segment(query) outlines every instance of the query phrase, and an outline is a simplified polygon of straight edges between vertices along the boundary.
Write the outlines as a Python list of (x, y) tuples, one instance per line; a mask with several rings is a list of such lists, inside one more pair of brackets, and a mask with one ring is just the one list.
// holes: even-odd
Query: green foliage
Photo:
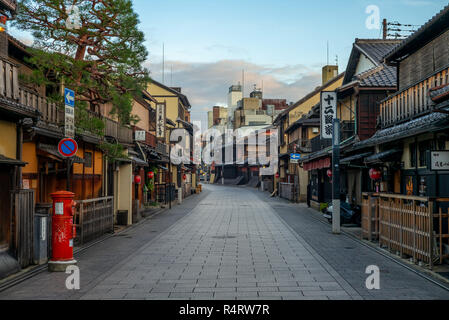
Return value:
[(109, 161), (113, 161), (120, 158), (124, 159), (128, 158), (125, 152), (123, 145), (116, 143), (118, 144), (107, 143), (109, 142), (104, 142), (99, 145), (99, 147), (102, 151), (108, 160)]
[[(109, 103), (113, 106), (111, 115), (116, 115), (122, 125), (135, 124), (138, 118), (131, 115), (133, 97), (139, 95), (149, 81), (149, 71), (142, 66), (146, 60), (148, 54), (144, 44), (144, 34), (138, 30), (139, 18), (132, 8), (132, 0), (19, 0), (17, 17), (13, 24), (18, 29), (31, 32), (34, 38), (34, 45), (29, 50), (32, 56), (27, 60), (34, 68), (33, 73), (27, 77), (27, 81), (53, 89), (48, 95), (63, 108), (63, 102), (60, 89), (61, 85), (76, 91), (76, 127), (81, 132), (88, 131), (103, 137), (104, 123), (100, 119), (90, 116), (87, 110), (99, 110), (99, 106)], [(70, 13), (69, 8), (73, 5), (79, 9), (80, 28), (74, 28), (66, 23)], [(115, 153), (115, 146), (108, 146), (111, 155)]]

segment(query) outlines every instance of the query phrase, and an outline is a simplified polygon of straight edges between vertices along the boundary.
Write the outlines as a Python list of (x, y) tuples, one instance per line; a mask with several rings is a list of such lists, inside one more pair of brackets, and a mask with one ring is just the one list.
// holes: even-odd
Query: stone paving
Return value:
[[(51, 299), (56, 297), (60, 299), (167, 299), (234, 300), (321, 300), (336, 299), (340, 300), (377, 298), (360, 290), (366, 279), (359, 274), (345, 273), (335, 262), (335, 256), (328, 257), (315, 249), (317, 243), (323, 245), (325, 226), (315, 221), (298, 220), (303, 229), (317, 232), (316, 237), (305, 231), (307, 240), (276, 213), (276, 208), (270, 200), (263, 200), (266, 195), (246, 188), (215, 186), (207, 185), (205, 194), (174, 209), (179, 214), (171, 221), (172, 225), (155, 237), (147, 238), (149, 228), (157, 229), (159, 224), (164, 223), (164, 212), (157, 222), (150, 220), (141, 227), (128, 231), (130, 254), (110, 263), (110, 257), (105, 257), (96, 263), (86, 263), (87, 257), (81, 257), (80, 264), (82, 287), (80, 291), (68, 294), (63, 285), (67, 275), (44, 273), (0, 294), (0, 299)], [(421, 296), (430, 291), (429, 297), (449, 299), (449, 293), (429, 282), (402, 268), (392, 269), (392, 282), (397, 273), (402, 275), (399, 281), (408, 281), (409, 285), (418, 284)], [(388, 292), (388, 297), (404, 298), (404, 290), (399, 286), (396, 295), (393, 286)], [(101, 245), (113, 255), (114, 246), (108, 246), (108, 240)], [(297, 210), (297, 206), (281, 202), (287, 210)], [(353, 253), (344, 251), (339, 255), (349, 260)], [(342, 236), (331, 240), (346, 246)], [(93, 277), (94, 268), (104, 270), (101, 274), (97, 271)], [(133, 238), (140, 239), (138, 246)], [(187, 212), (181, 217), (182, 209)], [(97, 248), (92, 250), (101, 255)], [(291, 223), (295, 228), (298, 224)]]

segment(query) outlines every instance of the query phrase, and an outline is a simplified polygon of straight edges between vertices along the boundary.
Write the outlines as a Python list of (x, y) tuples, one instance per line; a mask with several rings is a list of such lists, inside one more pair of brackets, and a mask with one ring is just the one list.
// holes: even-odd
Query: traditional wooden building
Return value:
[(449, 49), (448, 45), (449, 37), (449, 5), (393, 50), (386, 55), (385, 60), (388, 65), (398, 69), (398, 91), (381, 101), (378, 121), (379, 129), (372, 138), (355, 144), (355, 148), (359, 150), (370, 147), (375, 151), (373, 155), (363, 160), (370, 168), (379, 168), (383, 173), (380, 186), (380, 191), (408, 195), (438, 197), (449, 197), (449, 171), (439, 170), (432, 170), (429, 156), (431, 151), (449, 151)]
[[(369, 138), (376, 132), (377, 118), (379, 114), (379, 102), (396, 90), (396, 67), (384, 64), (383, 57), (401, 42), (397, 40), (369, 39), (355, 39), (350, 57), (341, 86), (336, 89), (338, 99), (337, 108), (337, 116), (341, 122), (341, 148), (342, 152), (341, 167), (341, 179), (342, 193), (346, 195), (349, 201), (361, 204), (363, 191), (371, 191), (371, 186), (368, 172), (369, 168), (363, 163), (364, 156), (372, 155), (375, 150), (353, 150), (354, 144)], [(328, 203), (332, 198), (332, 191), (331, 178), (328, 174), (332, 162), (331, 147), (331, 141), (322, 139), (320, 135), (312, 139), (311, 147), (312, 153), (303, 158), (303, 166), (309, 173), (311, 200), (315, 207), (319, 208), (321, 203)]]

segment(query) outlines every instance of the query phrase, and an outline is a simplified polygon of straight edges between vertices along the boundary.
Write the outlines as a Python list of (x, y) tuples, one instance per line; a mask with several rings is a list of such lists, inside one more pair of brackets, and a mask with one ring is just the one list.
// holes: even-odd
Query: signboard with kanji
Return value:
[(74, 91), (67, 88), (66, 87), (64, 91), (65, 111), (65, 136), (70, 138), (74, 138), (75, 136), (75, 93)]
[(435, 152), (430, 152), (430, 166), (432, 171), (449, 171), (449, 151), (433, 151)]
[(322, 92), (321, 95), (321, 135), (322, 139), (332, 139), (333, 135), (333, 121), (337, 116), (337, 92)]
[(165, 103), (158, 103), (156, 107), (156, 137), (159, 139), (165, 139), (166, 135), (166, 107)]
[(146, 131), (142, 130), (139, 130), (135, 131), (135, 141), (141, 142), (145, 142), (146, 140)]

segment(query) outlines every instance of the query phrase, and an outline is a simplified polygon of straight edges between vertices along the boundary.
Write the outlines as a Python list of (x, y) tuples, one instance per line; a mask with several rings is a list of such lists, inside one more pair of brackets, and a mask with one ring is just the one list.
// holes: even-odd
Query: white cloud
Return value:
[[(180, 61), (166, 61), (165, 85), (182, 87), (182, 92), (187, 95), (192, 105), (192, 119), (204, 121), (207, 117), (207, 110), (211, 110), (214, 105), (226, 105), (228, 88), (242, 80), (242, 70), (245, 70), (245, 94), (247, 97), (255, 84), (261, 88), (263, 80), (264, 98), (271, 98), (287, 99), (288, 102), (295, 102), (321, 84), (321, 73), (303, 65), (291, 65), (281, 66), (259, 65), (241, 60), (222, 60), (212, 63), (188, 63)], [(152, 72), (151, 76), (158, 81), (162, 80), (161, 63), (153, 64), (149, 63), (149, 67)], [(171, 82), (171, 65), (173, 69), (173, 81)]]

